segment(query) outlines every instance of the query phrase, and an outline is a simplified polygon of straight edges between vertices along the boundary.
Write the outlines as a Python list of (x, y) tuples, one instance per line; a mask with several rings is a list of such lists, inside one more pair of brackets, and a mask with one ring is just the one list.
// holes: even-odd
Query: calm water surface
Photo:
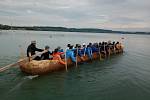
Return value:
[[(81, 65), (77, 68), (74, 67), (70, 68), (68, 72), (64, 71), (54, 72), (47, 75), (37, 77), (33, 78), (21, 72), (19, 68), (16, 67), (6, 71), (7, 72), (0, 73), (0, 100), (150, 100), (150, 35), (128, 35), (120, 34), (86, 33), (75, 33), (53, 32), (46, 32), (24, 31), (2, 31), (0, 34), (0, 66), (3, 66), (18, 60), (20, 55), (20, 50), (19, 45), (21, 45), (24, 52), (25, 52), (27, 47), (31, 40), (37, 40), (37, 47), (42, 48), (46, 45), (48, 45), (53, 49), (58, 46), (65, 48), (66, 44), (71, 43), (71, 44), (82, 43), (105, 41), (109, 40), (116, 41), (121, 41), (125, 46), (125, 53), (111, 57), (102, 61), (93, 61), (92, 63), (88, 63)], [(124, 40), (121, 40), (121, 36), (125, 38)]]

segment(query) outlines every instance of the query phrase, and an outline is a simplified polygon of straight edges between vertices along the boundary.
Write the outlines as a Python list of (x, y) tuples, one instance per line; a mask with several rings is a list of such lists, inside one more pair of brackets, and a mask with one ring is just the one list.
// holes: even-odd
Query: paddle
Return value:
[(92, 57), (91, 61), (93, 58), (93, 52), (91, 47), (91, 52), (90, 52)]
[(78, 56), (78, 46), (77, 48), (76, 59), (76, 68), (78, 65), (78, 61), (77, 63), (78, 58), (77, 60)]
[(111, 53), (110, 47), (109, 45), (109, 58)]
[(67, 48), (65, 51), (65, 64), (66, 62), (65, 66), (67, 72), (68, 71), (67, 68), (67, 58), (66, 54)]
[[(26, 58), (21, 59), (14, 63), (8, 65), (0, 68), (0, 72), (2, 72), (12, 67), (17, 65), (21, 62), (29, 59), (27, 58), (29, 57), (24, 57)], [(35, 57), (44, 53), (48, 51), (46, 50), (44, 50), (44, 51), (36, 54), (32, 56), (32, 59), (36, 58)]]
[(84, 57), (86, 54), (86, 46), (84, 49)]
[(116, 54), (115, 43), (113, 46), (113, 53)]
[(100, 46), (99, 47), (99, 52), (100, 60), (101, 62), (101, 57)]
[(104, 49), (105, 59), (106, 57), (106, 47), (104, 43)]
[(20, 58), (24, 58), (25, 56), (23, 49), (21, 45), (19, 45), (20, 53)]

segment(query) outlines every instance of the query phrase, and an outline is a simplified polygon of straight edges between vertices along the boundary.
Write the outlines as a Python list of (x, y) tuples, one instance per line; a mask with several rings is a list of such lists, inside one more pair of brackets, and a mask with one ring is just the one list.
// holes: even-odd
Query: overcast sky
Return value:
[(82, 28), (96, 28), (115, 29), (123, 29), (139, 31), (139, 30), (144, 31), (150, 31), (150, 0), (0, 0), (0, 23), (3, 24), (13, 25), (34, 26), (60, 26)]

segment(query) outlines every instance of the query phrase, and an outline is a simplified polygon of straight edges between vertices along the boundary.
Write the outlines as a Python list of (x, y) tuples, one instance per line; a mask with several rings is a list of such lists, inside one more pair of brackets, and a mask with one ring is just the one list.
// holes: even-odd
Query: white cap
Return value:
[(84, 42), (82, 45), (86, 45)]
[(32, 43), (36, 43), (36, 41), (34, 40), (32, 41), (30, 42)]

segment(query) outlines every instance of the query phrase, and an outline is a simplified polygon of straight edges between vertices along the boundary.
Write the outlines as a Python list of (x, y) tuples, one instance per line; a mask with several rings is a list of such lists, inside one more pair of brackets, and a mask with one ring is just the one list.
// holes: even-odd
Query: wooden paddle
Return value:
[(99, 46), (99, 50), (100, 62), (102, 58), (101, 57), (100, 47)]
[(84, 49), (84, 56), (86, 56), (86, 46)]
[(78, 61), (77, 63), (78, 57), (78, 46), (77, 48), (76, 59), (76, 68), (78, 65)]
[(65, 66), (67, 72), (68, 71), (67, 66), (67, 58), (66, 54), (67, 48), (65, 51), (65, 64), (66, 62)]
[(24, 58), (25, 56), (23, 49), (21, 45), (19, 45), (20, 53), (20, 58)]
[(106, 47), (104, 43), (104, 49), (105, 59), (106, 57)]
[[(29, 59), (30, 58), (26, 57), (22, 59), (21, 59), (16, 62), (3, 67), (0, 67), (0, 72), (2, 72), (12, 67), (17, 65), (21, 62)], [(44, 53), (48, 51), (46, 50), (44, 50), (44, 51), (36, 54), (32, 56), (32, 59), (36, 58), (35, 57)]]
[(110, 45), (109, 48), (109, 58), (111, 53)]

